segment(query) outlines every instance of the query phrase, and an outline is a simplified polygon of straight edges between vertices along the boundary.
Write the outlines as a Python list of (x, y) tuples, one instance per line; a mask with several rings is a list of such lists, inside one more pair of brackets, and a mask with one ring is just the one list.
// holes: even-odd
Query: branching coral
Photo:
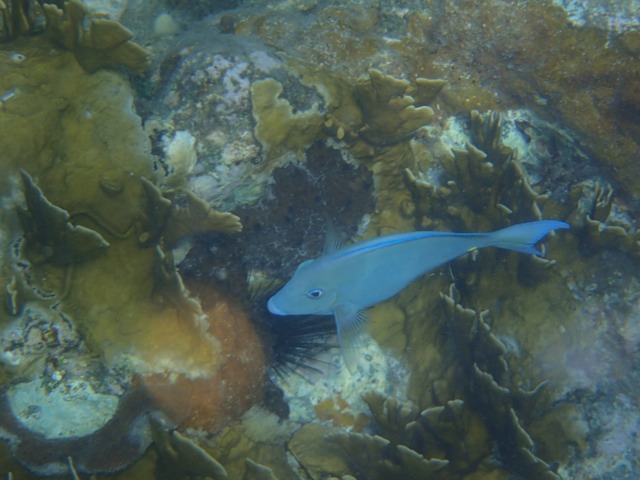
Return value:
[[(364, 395), (374, 419), (374, 430), (379, 436), (350, 433), (332, 434), (327, 439), (340, 445), (346, 453), (344, 459), (352, 474), (384, 479), (386, 475), (399, 475), (403, 478), (422, 478), (428, 471), (431, 478), (459, 478), (467, 472), (485, 472), (489, 477), (514, 471), (526, 478), (559, 479), (550, 467), (533, 453), (533, 441), (522, 426), (520, 416), (529, 416), (540, 390), (540, 386), (530, 392), (509, 385), (508, 368), (504, 355), (507, 350), (493, 334), (487, 322), (488, 312), (477, 312), (458, 304), (458, 294), (452, 285), (449, 295), (443, 295), (442, 303), (447, 319), (445, 329), (449, 330), (450, 342), (443, 347), (456, 350), (457, 377), (462, 380), (464, 400), (457, 399), (445, 401), (442, 405), (428, 408), (421, 412), (392, 398), (376, 393)], [(496, 452), (500, 463), (496, 463)], [(426, 460), (433, 457), (440, 460)]]
[(575, 208), (568, 218), (571, 224), (579, 228), (584, 232), (583, 245), (586, 249), (617, 248), (632, 255), (636, 258), (640, 256), (640, 232), (620, 207), (616, 203), (612, 186), (602, 181), (583, 181), (573, 187), (570, 194), (570, 204)]
[(456, 298), (457, 293), (452, 285), (449, 295), (443, 295), (445, 313), (452, 329), (452, 337), (457, 349), (463, 353), (461, 357), (461, 366), (468, 378), (467, 384), (469, 401), (476, 413), (482, 414), (485, 424), (482, 428), (490, 431), (499, 448), (502, 460), (509, 469), (529, 478), (559, 479), (547, 463), (533, 454), (533, 441), (523, 428), (516, 412), (517, 407), (531, 406), (540, 390), (541, 385), (529, 392), (515, 387), (503, 386), (508, 380), (505, 375), (509, 369), (503, 355), (506, 350), (503, 344), (493, 335), (485, 319), (489, 312), (476, 312), (459, 304)]
[(33, 32), (37, 22), (38, 11), (40, 11), (39, 4), (32, 0), (8, 0), (0, 2), (0, 17), (2, 21), (0, 24), (0, 40), (11, 40), (17, 38), (18, 36)]
[[(371, 155), (375, 148), (396, 144), (411, 137), (420, 128), (433, 120), (434, 112), (429, 105), (445, 84), (442, 80), (419, 78), (413, 83), (384, 74), (378, 70), (370, 69), (366, 77), (361, 78), (353, 87), (352, 95), (336, 95), (336, 107), (325, 115), (324, 129), (332, 137), (348, 145), (355, 156)], [(346, 84), (337, 90), (350, 91)]]
[(435, 183), (415, 175), (410, 170), (406, 170), (406, 183), (414, 199), (416, 228), (440, 229), (447, 225), (461, 231), (488, 231), (517, 222), (541, 218), (540, 205), (546, 200), (545, 196), (534, 191), (529, 184), (517, 159), (516, 152), (501, 144), (501, 120), (499, 112), (490, 112), (484, 116), (474, 110), (471, 115), (471, 142), (463, 149), (453, 149), (452, 155), (445, 157), (441, 166), (445, 173)]
[(387, 145), (406, 139), (418, 129), (432, 120), (434, 113), (428, 105), (444, 85), (445, 81), (419, 78), (414, 85), (407, 81), (394, 78), (372, 68), (368, 73), (368, 78), (361, 79), (355, 86), (354, 92), (364, 120), (364, 124), (359, 133), (365, 140), (375, 145)]

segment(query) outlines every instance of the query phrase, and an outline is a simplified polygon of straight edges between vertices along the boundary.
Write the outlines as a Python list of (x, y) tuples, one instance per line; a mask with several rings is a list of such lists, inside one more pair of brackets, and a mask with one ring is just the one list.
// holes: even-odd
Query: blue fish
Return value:
[(268, 300), (268, 310), (275, 315), (335, 315), (338, 339), (347, 366), (352, 372), (357, 362), (356, 355), (366, 317), (366, 309), (393, 296), (422, 275), (462, 255), (484, 247), (495, 247), (533, 255), (543, 255), (534, 247), (536, 243), (552, 230), (570, 228), (567, 223), (551, 220), (543, 220), (511, 226), (491, 233), (455, 233), (418, 231), (387, 235), (366, 240), (326, 253), (319, 258), (302, 262), (287, 283)]

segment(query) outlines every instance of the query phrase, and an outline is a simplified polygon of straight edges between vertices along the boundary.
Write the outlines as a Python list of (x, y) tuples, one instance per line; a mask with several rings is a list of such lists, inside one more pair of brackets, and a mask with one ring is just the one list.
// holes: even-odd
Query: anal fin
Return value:
[(356, 370), (360, 357), (360, 353), (365, 342), (365, 335), (364, 328), (367, 318), (365, 310), (361, 309), (356, 306), (349, 304), (340, 305), (333, 309), (335, 317), (337, 328), (338, 339), (342, 355), (348, 370), (353, 374)]

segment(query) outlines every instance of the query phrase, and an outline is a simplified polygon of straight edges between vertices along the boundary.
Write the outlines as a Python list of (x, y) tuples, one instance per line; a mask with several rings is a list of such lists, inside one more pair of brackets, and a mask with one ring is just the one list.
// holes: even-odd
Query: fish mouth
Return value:
[(275, 303), (272, 296), (272, 298), (270, 298), (267, 305), (269, 312), (276, 315), (280, 315), (282, 316), (287, 315), (287, 313), (279, 309), (275, 304)]

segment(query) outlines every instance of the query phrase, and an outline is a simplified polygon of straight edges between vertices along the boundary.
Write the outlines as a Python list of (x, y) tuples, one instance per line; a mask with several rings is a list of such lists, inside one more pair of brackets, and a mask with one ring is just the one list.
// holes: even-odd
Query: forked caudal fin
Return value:
[(517, 224), (489, 234), (489, 245), (518, 252), (541, 256), (542, 252), (535, 248), (535, 244), (547, 234), (552, 231), (558, 229), (565, 229), (570, 227), (567, 223), (553, 220), (543, 220), (526, 223)]

